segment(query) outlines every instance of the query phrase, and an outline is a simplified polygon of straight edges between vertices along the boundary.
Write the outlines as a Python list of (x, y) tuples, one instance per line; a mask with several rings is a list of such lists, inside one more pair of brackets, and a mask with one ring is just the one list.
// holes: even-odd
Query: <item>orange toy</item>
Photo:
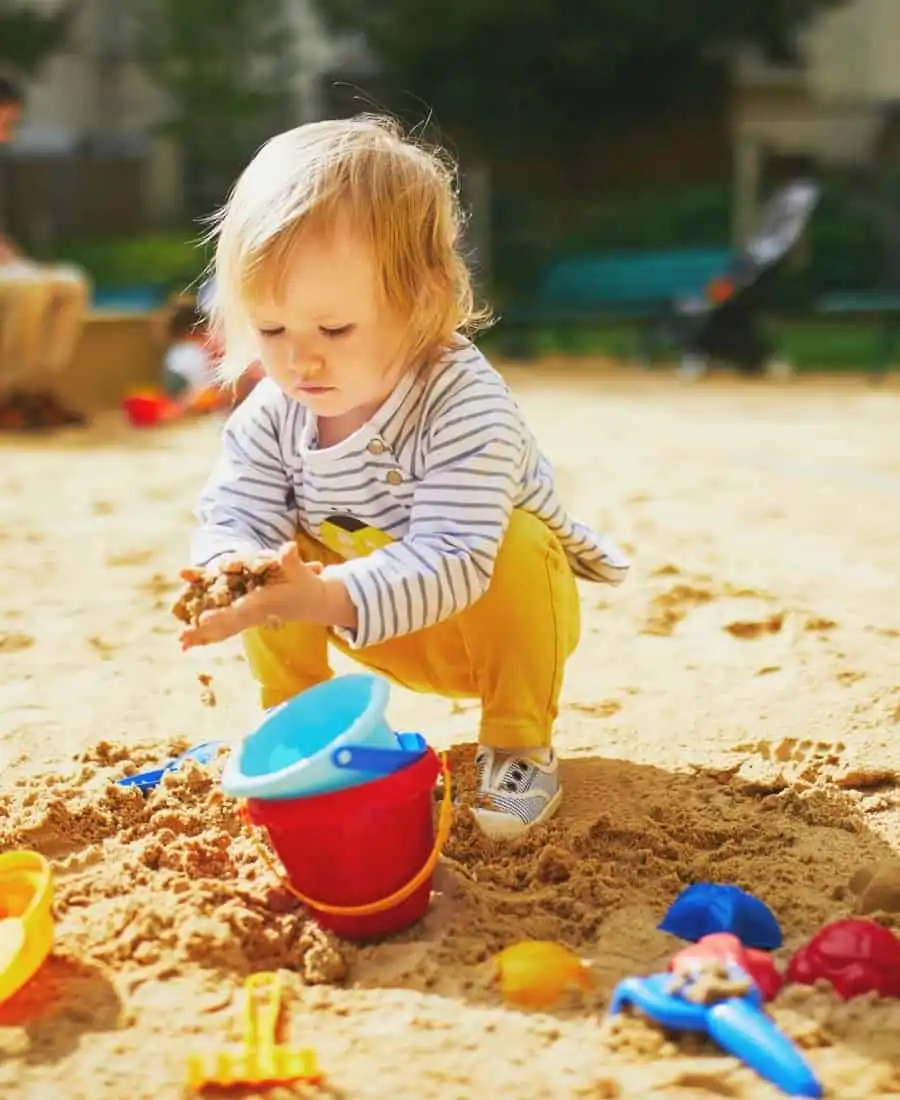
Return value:
[(197, 1091), (210, 1086), (255, 1085), (284, 1084), (302, 1080), (317, 1085), (321, 1080), (315, 1050), (292, 1048), (275, 1043), (283, 989), (283, 979), (279, 973), (261, 972), (246, 978), (244, 1013), (245, 1019), (244, 1046), (236, 1051), (223, 1050), (211, 1055), (192, 1055), (188, 1060), (187, 1073), (188, 1085)]
[(558, 944), (547, 941), (526, 941), (504, 949), (495, 958), (501, 991), (506, 999), (523, 1007), (534, 1008), (548, 1007), (558, 1001), (568, 989), (577, 988), (583, 993), (590, 993), (594, 987), (594, 978), (587, 965), (572, 952)]
[(46, 859), (36, 852), (21, 850), (0, 854), (0, 1004), (12, 996), (36, 973), (51, 951), (54, 933), (51, 910), (53, 890), (52, 874)]
[(230, 408), (231, 398), (227, 392), (217, 387), (210, 386), (196, 392), (186, 403), (182, 408), (183, 412), (189, 414), (201, 414)]

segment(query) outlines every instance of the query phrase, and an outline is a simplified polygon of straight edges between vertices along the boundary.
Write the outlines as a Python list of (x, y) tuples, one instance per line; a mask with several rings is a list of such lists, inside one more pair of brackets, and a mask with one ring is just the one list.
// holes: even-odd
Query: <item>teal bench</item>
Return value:
[(518, 326), (566, 322), (625, 319), (642, 319), (654, 316), (676, 299), (701, 295), (709, 282), (724, 273), (733, 258), (732, 250), (725, 248), (693, 248), (667, 251), (614, 252), (563, 258), (549, 265), (542, 274), (531, 299), (515, 305), (503, 314), (504, 319)]
[(870, 290), (853, 290), (833, 292), (825, 295), (817, 303), (819, 312), (826, 314), (865, 314), (882, 315), (900, 312), (900, 289), (894, 291), (879, 289)]
[(535, 354), (527, 333), (541, 327), (567, 327), (615, 322), (634, 323), (638, 325), (633, 356), (649, 366), (659, 348), (669, 342), (664, 327), (657, 323), (676, 300), (702, 296), (710, 281), (724, 274), (733, 260), (732, 249), (721, 247), (668, 250), (613, 252), (564, 257), (552, 263), (542, 272), (532, 295), (501, 312), (498, 334), (502, 335), (506, 353), (513, 357), (528, 358)]

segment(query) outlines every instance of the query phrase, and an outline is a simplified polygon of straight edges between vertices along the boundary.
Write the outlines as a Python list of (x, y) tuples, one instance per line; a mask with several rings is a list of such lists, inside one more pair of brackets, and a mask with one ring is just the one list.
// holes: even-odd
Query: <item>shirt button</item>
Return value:
[(397, 470), (391, 470), (386, 474), (386, 479), (389, 484), (397, 486), (403, 483), (403, 475)]
[(379, 438), (374, 438), (368, 443), (367, 450), (374, 455), (379, 455), (385, 452), (387, 448), (383, 440)]

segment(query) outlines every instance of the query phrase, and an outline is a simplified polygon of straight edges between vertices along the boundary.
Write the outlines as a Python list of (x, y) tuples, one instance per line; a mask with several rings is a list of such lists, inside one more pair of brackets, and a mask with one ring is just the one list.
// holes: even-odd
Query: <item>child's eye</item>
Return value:
[(283, 327), (276, 327), (278, 328), (260, 329), (259, 331), (259, 335), (264, 338), (273, 338), (282, 335), (285, 331)]
[(320, 326), (320, 331), (322, 335), (328, 338), (338, 338), (342, 336), (347, 335), (356, 327), (352, 324), (346, 324), (348, 325), (330, 327)]

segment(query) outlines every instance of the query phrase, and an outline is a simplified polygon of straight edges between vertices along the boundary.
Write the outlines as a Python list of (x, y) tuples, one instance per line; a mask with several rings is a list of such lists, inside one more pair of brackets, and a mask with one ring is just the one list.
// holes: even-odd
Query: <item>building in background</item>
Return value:
[(736, 70), (731, 124), (735, 164), (735, 237), (744, 239), (755, 218), (759, 188), (766, 158), (774, 156), (821, 166), (846, 167), (869, 164), (888, 154), (900, 135), (894, 136), (900, 99), (900, 55), (895, 44), (900, 38), (900, 0), (854, 0), (822, 16), (802, 40), (800, 64), (779, 67), (765, 64), (755, 57), (743, 57)]
[[(138, 63), (129, 0), (79, 0), (69, 41), (29, 85), (28, 109), (14, 153), (18, 159), (14, 219), (26, 225), (29, 238), (40, 243), (68, 233), (132, 233), (144, 228), (177, 223), (182, 212), (183, 178), (177, 148), (157, 131), (167, 109), (166, 98), (152, 85)], [(736, 187), (735, 232), (740, 239), (753, 220), (765, 159), (772, 156), (826, 164), (862, 163), (883, 148), (900, 100), (900, 55), (894, 45), (900, 35), (900, 0), (853, 0), (819, 20), (804, 39), (800, 64), (777, 68), (746, 56), (736, 67), (731, 129)], [(291, 35), (284, 62), (290, 92), (288, 113), (298, 121), (374, 106), (347, 86), (328, 89), (330, 73), (373, 74), (362, 43), (354, 39), (335, 41), (325, 32), (312, 0), (282, 0)], [(53, 8), (60, 0), (22, 0), (36, 7)]]
[[(182, 213), (182, 175), (177, 146), (159, 132), (159, 123), (166, 118), (167, 98), (151, 83), (138, 61), (130, 0), (78, 0), (68, 42), (28, 83), (28, 102), (19, 137), (11, 151), (17, 161), (13, 221), (24, 226), (28, 237), (39, 244), (65, 233), (131, 233), (143, 228), (177, 223)], [(325, 34), (311, 0), (284, 0), (284, 16), (292, 32), (286, 59), (286, 81), (289, 87), (289, 113), (299, 122), (323, 116), (321, 75), (337, 66), (348, 47)], [(37, 8), (54, 9), (60, 0), (21, 0)]]

